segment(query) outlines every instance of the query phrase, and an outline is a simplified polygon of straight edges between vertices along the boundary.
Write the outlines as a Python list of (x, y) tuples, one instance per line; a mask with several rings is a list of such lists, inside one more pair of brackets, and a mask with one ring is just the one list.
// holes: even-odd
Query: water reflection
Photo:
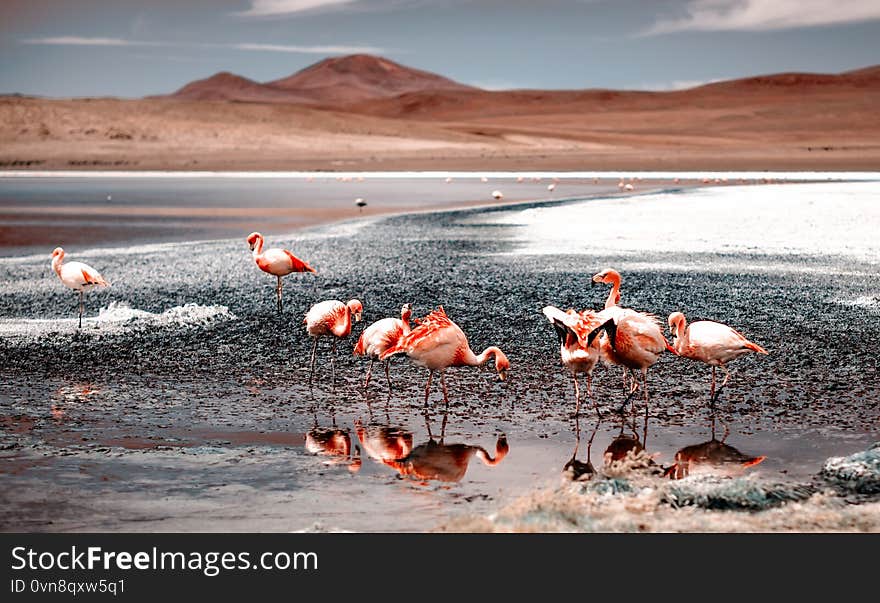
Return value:
[(395, 461), (407, 457), (413, 449), (413, 434), (401, 427), (371, 423), (364, 426), (359, 419), (355, 424), (355, 432), (366, 456), (381, 464), (392, 466)]
[(767, 457), (744, 454), (734, 447), (724, 442), (731, 432), (727, 425), (723, 423), (724, 433), (720, 441), (716, 437), (716, 420), (714, 412), (711, 419), (711, 439), (705, 442), (684, 447), (675, 453), (675, 463), (665, 471), (664, 475), (673, 479), (681, 479), (688, 476), (692, 471), (701, 470), (725, 473), (739, 473), (750, 467), (760, 464)]
[(336, 427), (335, 416), (331, 416), (331, 427), (321, 427), (318, 422), (317, 415), (315, 415), (313, 427), (306, 432), (304, 448), (312, 454), (328, 457), (325, 462), (329, 464), (346, 464), (351, 472), (356, 472), (361, 468), (362, 462), (360, 456), (360, 450), (356, 445), (353, 452), (352, 440), (348, 430)]
[(595, 469), (591, 461), (591, 447), (601, 422), (600, 420), (595, 421), (593, 429), (586, 443), (586, 462), (577, 459), (581, 441), (580, 415), (575, 417), (575, 446), (571, 457), (566, 463), (563, 468), (563, 473), (570, 479), (574, 481), (586, 481), (592, 478), (596, 473)]
[(495, 466), (505, 458), (509, 451), (509, 445), (504, 434), (498, 436), (493, 457), (484, 447), (458, 443), (454, 444), (445, 444), (445, 432), (448, 419), (448, 412), (444, 410), (439, 439), (435, 439), (430, 427), (430, 419), (426, 410), (425, 419), (429, 440), (411, 449), (407, 455), (384, 463), (396, 470), (400, 475), (425, 483), (429, 481), (458, 482), (462, 480), (474, 455), (486, 466)]
[(68, 419), (68, 405), (87, 403), (96, 396), (101, 393), (102, 388), (89, 382), (79, 382), (61, 386), (56, 390), (55, 395), (56, 400), (51, 403), (50, 408), (50, 413), (53, 420), (57, 423), (61, 423)]

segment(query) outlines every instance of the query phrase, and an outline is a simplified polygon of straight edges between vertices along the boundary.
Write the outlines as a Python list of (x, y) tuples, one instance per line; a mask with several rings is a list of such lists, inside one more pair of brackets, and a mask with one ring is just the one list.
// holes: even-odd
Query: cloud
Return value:
[(329, 55), (332, 54), (386, 54), (388, 50), (379, 47), (367, 46), (328, 45), (308, 46), (266, 44), (256, 43), (241, 43), (227, 46), (240, 50), (253, 51), (280, 52), (292, 53)]
[(60, 37), (30, 38), (22, 40), (23, 44), (42, 45), (85, 46), (152, 46), (161, 45), (161, 43), (129, 40), (117, 38), (89, 37), (62, 36)]
[(689, 0), (684, 8), (685, 16), (677, 19), (662, 19), (642, 34), (653, 35), (684, 31), (761, 31), (813, 27), (860, 22), (880, 19), (880, 2), (875, 0), (792, 0)]
[(258, 17), (291, 14), (336, 7), (341, 5), (350, 4), (359, 0), (250, 0), (250, 8), (242, 12), (232, 13), (239, 16)]
[(131, 40), (118, 38), (85, 37), (63, 36), (61, 37), (33, 38), (22, 40), (22, 44), (61, 46), (105, 46), (122, 47), (126, 46), (137, 47), (150, 46), (159, 47), (199, 48), (226, 49), (252, 51), (329, 55), (350, 54), (384, 54), (391, 51), (384, 48), (366, 45), (290, 45), (255, 43), (230, 43), (226, 44), (210, 43), (184, 43)]

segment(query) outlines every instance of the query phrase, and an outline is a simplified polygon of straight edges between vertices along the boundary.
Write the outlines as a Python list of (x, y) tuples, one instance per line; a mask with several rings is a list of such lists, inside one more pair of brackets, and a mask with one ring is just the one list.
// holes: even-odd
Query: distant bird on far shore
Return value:
[(316, 273), (317, 271), (304, 261), (298, 258), (286, 249), (272, 248), (264, 250), (264, 236), (258, 232), (253, 232), (246, 238), (252, 253), (253, 259), (261, 270), (277, 277), (277, 310), (280, 314), (283, 310), (282, 297), (282, 277), (295, 272), (307, 272)]
[(494, 199), (499, 200), (503, 199), (503, 194), (500, 190), (496, 190), (491, 193), (491, 194)]
[(718, 390), (718, 394), (731, 377), (726, 365), (740, 356), (752, 352), (767, 355), (768, 353), (764, 348), (748, 340), (739, 332), (724, 324), (707, 320), (701, 320), (689, 324), (684, 314), (680, 312), (669, 314), (668, 323), (674, 338), (673, 345), (678, 355), (710, 365), (712, 369), (710, 392), (710, 401), (714, 403), (716, 396), (716, 367), (720, 367), (725, 373), (725, 377)]
[(362, 198), (357, 198), (354, 203), (359, 209), (362, 213), (363, 208), (367, 206), (367, 202)]
[(552, 192), (555, 190), (556, 186), (556, 184), (554, 183), (552, 183), (547, 186), (547, 190), (551, 192)]
[(65, 286), (78, 292), (79, 298), (79, 319), (78, 328), (82, 328), (82, 319), (84, 311), (84, 292), (96, 287), (105, 287), (110, 285), (97, 270), (82, 262), (75, 262), (64, 263), (65, 252), (61, 247), (57, 247), (51, 254), (52, 260), (51, 267)]

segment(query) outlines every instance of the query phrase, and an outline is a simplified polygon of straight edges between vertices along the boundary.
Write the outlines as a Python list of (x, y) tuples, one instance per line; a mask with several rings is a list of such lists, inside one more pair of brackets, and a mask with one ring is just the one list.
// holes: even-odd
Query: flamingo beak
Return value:
[(506, 381), (507, 377), (507, 371), (506, 369), (502, 369), (502, 370), (498, 372), (499, 379), (502, 381)]
[(360, 322), (362, 319), (362, 314), (363, 313), (359, 312), (355, 314), (355, 322)]

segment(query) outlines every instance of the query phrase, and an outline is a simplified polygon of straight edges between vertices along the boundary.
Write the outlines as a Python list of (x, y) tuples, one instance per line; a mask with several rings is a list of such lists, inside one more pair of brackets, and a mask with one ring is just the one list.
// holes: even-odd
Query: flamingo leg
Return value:
[(277, 286), (276, 290), (277, 298), (277, 310), (279, 314), (283, 312), (282, 295), (282, 280), (281, 276), (277, 276)]
[(335, 338), (332, 345), (331, 354), (331, 369), (332, 381), (335, 386), (336, 380), (336, 367), (337, 343)]
[(430, 371), (425, 390), (425, 407), (427, 407), (429, 398), (430, 388), (433, 376), (433, 371)]
[[(445, 406), (448, 407), (449, 402), (448, 397), (448, 393), (447, 386), (445, 380), (445, 371), (440, 372), (442, 392), (443, 392)], [(445, 425), (445, 416), (444, 418), (444, 427)]]
[(711, 374), (710, 397), (710, 405), (713, 405), (715, 400), (716, 371), (715, 366), (712, 366)]
[(392, 391), (392, 383), (391, 383), (389, 370), (390, 364), (390, 358), (385, 361), (385, 372), (387, 383), (388, 383), (389, 393)]
[(82, 328), (82, 319), (84, 311), (84, 294), (82, 290), (79, 290), (79, 319), (78, 328)]
[(601, 414), (598, 403), (593, 396), (592, 387), (592, 377), (591, 373), (587, 373), (586, 377), (587, 393), (589, 399), (595, 407), (597, 413), (597, 417), (601, 420)]
[(313, 337), (313, 344), (311, 353), (310, 366), (309, 384), (312, 384), (315, 367), (316, 355), (318, 337)]
[[(723, 379), (721, 384), (718, 388), (713, 400), (713, 404), (716, 402), (726, 384), (727, 384), (730, 377), (730, 372), (724, 364), (719, 365), (725, 374), (725, 378)], [(714, 372), (714, 366), (713, 368), (713, 374)]]
[(644, 391), (646, 409), (646, 413), (649, 401), (649, 395), (647, 379), (647, 368), (642, 370), (643, 377)]
[(579, 417), (580, 411), (580, 391), (576, 372), (573, 372), (574, 387), (576, 396), (576, 407), (574, 415), (574, 419), (575, 418)]
[(374, 358), (371, 357), (370, 360), (366, 374), (364, 386), (365, 391), (366, 390), (369, 384), (371, 377), (371, 373), (374, 361)]

